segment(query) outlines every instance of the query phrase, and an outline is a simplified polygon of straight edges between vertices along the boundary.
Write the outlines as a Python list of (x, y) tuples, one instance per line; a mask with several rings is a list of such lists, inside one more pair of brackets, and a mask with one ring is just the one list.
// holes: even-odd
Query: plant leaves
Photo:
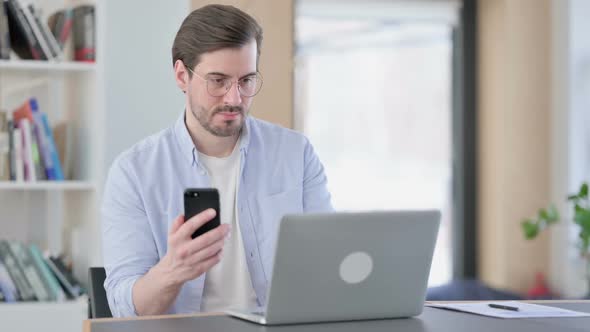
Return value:
[(552, 224), (558, 222), (559, 218), (559, 213), (555, 205), (551, 204), (548, 209), (547, 212), (547, 220), (548, 224)]
[(572, 201), (577, 202), (579, 199), (578, 195), (571, 195), (567, 197), (567, 199), (568, 201)]
[(548, 219), (548, 215), (547, 210), (543, 209), (540, 209), (538, 212), (538, 218), (543, 220), (547, 220)]
[(581, 198), (587, 198), (588, 196), (588, 184), (585, 182), (584, 182), (581, 187), (578, 196)]
[(588, 231), (590, 234), (590, 210), (582, 208), (578, 210), (576, 210), (574, 218), (575, 223), (576, 223), (581, 226), (583, 231)]
[(522, 229), (524, 233), (526, 239), (532, 239), (536, 237), (538, 235), (539, 231), (539, 226), (535, 223), (529, 220), (524, 220), (521, 224)]

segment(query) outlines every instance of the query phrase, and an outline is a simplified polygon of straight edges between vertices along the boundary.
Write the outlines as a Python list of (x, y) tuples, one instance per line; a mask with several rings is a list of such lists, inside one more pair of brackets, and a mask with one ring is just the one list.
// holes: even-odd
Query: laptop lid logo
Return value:
[(355, 252), (350, 254), (344, 258), (340, 265), (340, 275), (341, 279), (347, 283), (351, 284), (355, 284), (359, 283), (363, 281), (371, 274), (373, 267), (373, 262), (371, 256), (364, 252)]

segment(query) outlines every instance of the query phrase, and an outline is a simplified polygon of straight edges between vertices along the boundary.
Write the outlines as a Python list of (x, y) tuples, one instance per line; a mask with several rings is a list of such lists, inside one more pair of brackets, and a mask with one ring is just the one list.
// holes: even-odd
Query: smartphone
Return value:
[(218, 190), (214, 188), (189, 188), (185, 190), (184, 195), (185, 222), (197, 214), (212, 207), (216, 212), (216, 216), (196, 230), (192, 235), (193, 239), (219, 226), (220, 224), (220, 202)]

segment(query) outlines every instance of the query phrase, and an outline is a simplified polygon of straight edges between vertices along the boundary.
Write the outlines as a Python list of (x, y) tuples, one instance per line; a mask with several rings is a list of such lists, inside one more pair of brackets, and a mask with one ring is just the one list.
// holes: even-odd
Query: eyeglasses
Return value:
[[(206, 82), (208, 93), (214, 97), (220, 97), (225, 95), (231, 88), (234, 82), (229, 77), (216, 76), (214, 75), (206, 78), (201, 76), (187, 66), (184, 66), (193, 74)], [(238, 90), (243, 97), (253, 97), (260, 91), (263, 83), (261, 73), (256, 73), (242, 78), (237, 81), (238, 86)]]

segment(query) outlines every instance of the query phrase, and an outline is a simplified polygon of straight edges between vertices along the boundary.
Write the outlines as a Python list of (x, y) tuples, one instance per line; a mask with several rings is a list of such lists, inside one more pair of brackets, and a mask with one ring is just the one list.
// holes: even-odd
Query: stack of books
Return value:
[(95, 62), (95, 39), (94, 6), (88, 5), (82, 5), (72, 8), (66, 8), (51, 14), (46, 23), (42, 18), (40, 10), (34, 6), (31, 0), (0, 0), (0, 53), (0, 59), (10, 59), (12, 49), (20, 59), (29, 60), (62, 60), (66, 43), (70, 35), (74, 35), (75, 61)]
[(0, 25), (0, 54), (4, 60), (10, 57), (10, 48), (22, 59), (49, 60), (62, 58), (63, 52), (62, 48), (47, 24), (42, 21), (39, 10), (33, 6), (30, 0), (3, 0), (3, 6), (0, 7), (0, 16), (4, 23)]
[(0, 112), (0, 181), (24, 181), (29, 182), (49, 180), (59, 181), (64, 180), (64, 176), (61, 163), (59, 158), (53, 133), (46, 114), (40, 111), (36, 98), (30, 98), (13, 112)]
[(64, 263), (62, 257), (42, 253), (36, 245), (32, 244), (28, 246), (18, 241), (12, 241), (0, 240), (0, 301), (6, 302), (29, 301), (63, 301), (76, 298), (86, 293), (81, 285)]

